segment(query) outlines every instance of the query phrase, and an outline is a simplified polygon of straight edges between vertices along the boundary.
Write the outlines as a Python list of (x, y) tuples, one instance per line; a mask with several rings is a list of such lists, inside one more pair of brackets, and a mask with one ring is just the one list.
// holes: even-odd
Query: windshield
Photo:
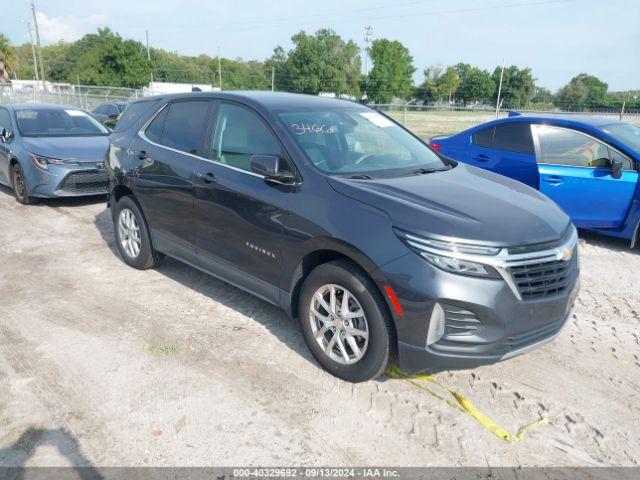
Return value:
[(640, 154), (640, 128), (634, 125), (623, 123), (619, 123), (608, 125), (602, 128), (602, 131), (614, 137), (635, 151), (635, 152)]
[(336, 109), (317, 111), (285, 112), (278, 115), (290, 130), (296, 141), (316, 167), (329, 174), (353, 175), (363, 177), (385, 177), (409, 174), (413, 172), (424, 173), (428, 171), (451, 168), (430, 149), (406, 131), (384, 116), (372, 110), (355, 109)]
[(34, 108), (32, 109), (20, 109), (15, 112), (19, 130), (23, 136), (87, 136), (106, 135), (110, 132), (98, 122), (95, 118), (81, 110), (77, 109), (72, 109)]

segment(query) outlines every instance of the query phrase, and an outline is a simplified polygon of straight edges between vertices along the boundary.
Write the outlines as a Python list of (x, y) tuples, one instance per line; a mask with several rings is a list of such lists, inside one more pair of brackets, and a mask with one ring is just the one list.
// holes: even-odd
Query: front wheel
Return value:
[(335, 261), (319, 266), (310, 273), (302, 287), (299, 304), (299, 316), (305, 340), (316, 360), (330, 373), (344, 380), (352, 382), (361, 382), (375, 378), (383, 374), (395, 358), (396, 341), (395, 332), (388, 309), (375, 285), (363, 272), (350, 262), (344, 261)]
[(122, 257), (127, 264), (138, 269), (147, 269), (156, 267), (162, 259), (162, 255), (154, 250), (152, 246), (149, 230), (143, 215), (135, 200), (132, 197), (126, 196), (120, 199), (117, 204), (114, 217), (114, 227), (117, 247)]
[(35, 203), (35, 198), (29, 195), (27, 184), (24, 173), (20, 165), (16, 163), (13, 166), (11, 170), (11, 175), (12, 185), (14, 192), (15, 197), (17, 202), (24, 205), (31, 205)]

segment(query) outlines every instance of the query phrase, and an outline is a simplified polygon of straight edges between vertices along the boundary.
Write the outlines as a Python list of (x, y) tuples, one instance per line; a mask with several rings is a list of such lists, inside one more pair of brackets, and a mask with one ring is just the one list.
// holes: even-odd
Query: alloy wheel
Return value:
[(14, 172), (14, 188), (17, 196), (21, 200), (25, 198), (26, 192), (26, 186), (22, 174), (20, 170), (16, 168)]
[(118, 230), (120, 242), (123, 249), (130, 258), (135, 258), (139, 255), (141, 248), (141, 238), (139, 225), (135, 215), (132, 210), (125, 208), (120, 211), (118, 222)]
[(367, 320), (363, 309), (356, 297), (344, 287), (334, 284), (328, 284), (319, 288), (314, 294), (311, 301), (309, 315), (313, 336), (325, 355), (334, 361), (341, 364), (353, 364), (362, 359), (368, 346), (369, 332)]

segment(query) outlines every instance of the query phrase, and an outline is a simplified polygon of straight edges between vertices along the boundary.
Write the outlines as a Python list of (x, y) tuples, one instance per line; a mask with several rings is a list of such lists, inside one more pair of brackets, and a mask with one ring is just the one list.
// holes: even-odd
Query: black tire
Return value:
[[(116, 243), (119, 252), (125, 263), (134, 268), (143, 270), (157, 267), (163, 259), (163, 255), (153, 249), (148, 227), (142, 212), (137, 203), (131, 196), (123, 196), (117, 203), (113, 218)], [(136, 221), (139, 232), (139, 248), (137, 255), (133, 255), (125, 248), (119, 225), (121, 213), (125, 210), (131, 213)]]
[(36, 203), (36, 199), (29, 195), (28, 186), (21, 166), (16, 162), (11, 169), (11, 181), (15, 197), (17, 202), (23, 205), (32, 205)]
[[(317, 266), (305, 279), (300, 293), (298, 313), (304, 338), (315, 359), (330, 373), (337, 377), (350, 382), (362, 382), (381, 376), (395, 361), (397, 344), (395, 331), (389, 311), (378, 289), (371, 279), (353, 263), (342, 259)], [(354, 363), (348, 364), (340, 363), (325, 353), (314, 336), (310, 311), (314, 294), (324, 286), (332, 284), (344, 288), (357, 300), (365, 314), (369, 333), (367, 346), (363, 356)]]

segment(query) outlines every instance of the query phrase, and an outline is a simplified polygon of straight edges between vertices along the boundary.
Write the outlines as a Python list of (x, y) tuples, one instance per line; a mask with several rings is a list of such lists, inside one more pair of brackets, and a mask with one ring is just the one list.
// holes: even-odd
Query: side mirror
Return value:
[(275, 183), (287, 185), (295, 184), (295, 175), (287, 169), (283, 169), (286, 163), (277, 155), (263, 155), (257, 154), (251, 156), (250, 163), (251, 171), (265, 177), (265, 180)]
[(13, 135), (13, 134), (10, 130), (6, 128), (2, 128), (1, 132), (0, 133), (0, 140), (4, 143), (5, 143), (11, 139)]
[(622, 174), (623, 164), (622, 160), (617, 158), (615, 158), (611, 160), (611, 177), (615, 179), (617, 179), (621, 178)]
[(118, 118), (119, 114), (112, 114), (107, 118), (114, 120)]

